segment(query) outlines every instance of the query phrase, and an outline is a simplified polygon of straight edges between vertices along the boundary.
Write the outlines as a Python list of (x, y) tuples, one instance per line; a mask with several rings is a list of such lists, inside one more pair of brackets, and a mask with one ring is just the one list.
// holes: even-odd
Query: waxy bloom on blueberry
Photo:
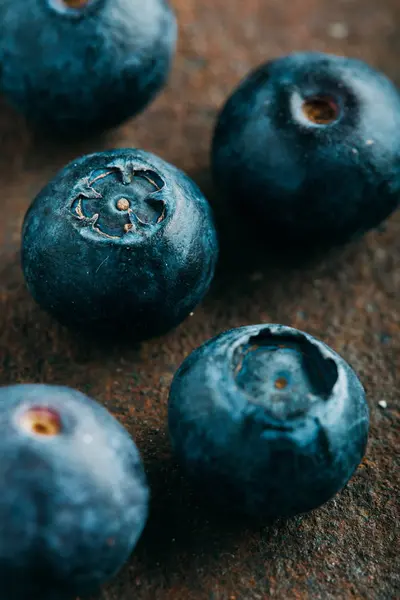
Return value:
[(257, 325), (233, 329), (212, 339), (192, 353), (178, 370), (171, 387), (169, 403), (169, 427), (173, 447), (182, 466), (202, 495), (231, 510), (262, 518), (288, 516), (314, 509), (329, 500), (347, 483), (363, 457), (366, 446), (369, 426), (369, 415), (363, 388), (355, 373), (344, 360), (324, 344), (306, 333), (280, 325)]
[(27, 285), (36, 301), (63, 323), (100, 334), (104, 332), (117, 336), (126, 336), (135, 341), (162, 334), (183, 321), (204, 296), (212, 279), (217, 259), (218, 247), (211, 209), (197, 186), (181, 171), (152, 154), (133, 149), (122, 149), (85, 156), (70, 164), (55, 177), (38, 196), (27, 213), (23, 229), (22, 262)]
[(0, 545), (0, 593), (3, 600), (70, 600), (93, 591), (108, 580), (123, 566), (139, 539), (147, 519), (149, 494), (140, 455), (128, 432), (99, 404), (77, 391), (64, 387), (44, 385), (15, 385), (0, 388)]
[(97, 132), (115, 126), (144, 109), (165, 84), (175, 50), (177, 30), (175, 17), (167, 0), (31, 0), (28, 4), (23, 0), (1, 0), (0, 5), (1, 35), (0, 40), (0, 89), (29, 120), (56, 133), (80, 135)]
[(399, 206), (400, 198), (400, 95), (396, 87), (383, 75), (359, 60), (313, 52), (292, 54), (264, 64), (249, 75), (229, 98), (219, 117), (214, 136), (212, 154), (213, 172), (216, 183), (228, 201), (253, 226), (260, 225), (263, 230), (262, 235), (278, 247), (315, 248), (343, 243), (377, 226)]

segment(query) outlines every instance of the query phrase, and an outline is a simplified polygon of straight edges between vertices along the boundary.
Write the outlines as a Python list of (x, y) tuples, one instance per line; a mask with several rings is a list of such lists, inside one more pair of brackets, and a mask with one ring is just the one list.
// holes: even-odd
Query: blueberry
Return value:
[(294, 53), (261, 66), (247, 77), (228, 100), (219, 118), (214, 135), (212, 163), (215, 181), (229, 202), (236, 205), (243, 218), (253, 224), (260, 221), (266, 238), (291, 246), (300, 243), (309, 247), (332, 246), (345, 242), (376, 226), (397, 208), (400, 200), (400, 96), (394, 85), (383, 75), (359, 60), (318, 53)]
[(169, 426), (173, 447), (184, 469), (203, 495), (222, 506), (260, 519), (294, 515), (314, 509), (327, 501), (346, 484), (362, 459), (367, 443), (369, 416), (363, 388), (354, 372), (341, 357), (324, 344), (307, 334), (283, 325), (257, 325), (234, 329), (212, 339), (189, 356), (176, 374), (171, 389), (169, 403)]
[(148, 508), (148, 491), (139, 452), (127, 431), (99, 404), (79, 392), (63, 387), (44, 385), (16, 385), (0, 388), (0, 467), (0, 581), (1, 597), (8, 600), (52, 600), (70, 598), (93, 591), (117, 572), (128, 558), (144, 528)]
[(69, 134), (86, 134), (114, 126), (142, 110), (146, 106), (165, 83), (171, 64), (176, 42), (176, 20), (167, 0), (44, 0), (3, 0), (0, 4), (0, 21), (2, 25), (0, 44), (0, 88), (18, 109), (34, 122), (54, 131)]
[(125, 334), (135, 341), (162, 334), (178, 324), (191, 312), (204, 295), (212, 279), (217, 257), (217, 241), (210, 207), (198, 188), (183, 172), (153, 155), (139, 150), (121, 149), (86, 156), (69, 164), (40, 193), (27, 213), (23, 229), (22, 256), (23, 269), (29, 289), (38, 303), (65, 324), (100, 333)]

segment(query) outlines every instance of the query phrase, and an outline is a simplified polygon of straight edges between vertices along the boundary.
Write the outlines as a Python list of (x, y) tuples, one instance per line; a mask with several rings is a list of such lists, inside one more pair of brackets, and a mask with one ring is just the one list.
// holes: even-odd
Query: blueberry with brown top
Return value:
[(2, 598), (9, 600), (47, 600), (74, 599), (79, 595), (94, 591), (113, 576), (125, 563), (140, 537), (147, 518), (149, 493), (141, 460), (135, 444), (125, 429), (99, 404), (79, 392), (65, 387), (42, 385), (15, 385), (0, 389), (0, 523), (0, 586)]
[(400, 95), (394, 84), (383, 75), (359, 60), (311, 52), (293, 54), (269, 62), (259, 67), (244, 80), (230, 97), (220, 115), (214, 135), (212, 159), (215, 181), (227, 200), (251, 226), (261, 225), (264, 238), (283, 247), (295, 245), (297, 250), (306, 247), (330, 246), (343, 243), (377, 226), (398, 207), (400, 199)]

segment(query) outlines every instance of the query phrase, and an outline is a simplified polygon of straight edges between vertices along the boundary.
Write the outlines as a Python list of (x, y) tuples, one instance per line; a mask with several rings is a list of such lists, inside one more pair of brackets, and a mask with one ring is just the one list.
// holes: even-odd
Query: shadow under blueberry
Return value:
[[(19, 263), (18, 253), (2, 268), (7, 270), (9, 284), (0, 316), (0, 385), (30, 382), (64, 385), (76, 388), (97, 399), (101, 396), (113, 372), (121, 367), (121, 359), (128, 363), (130, 369), (134, 371), (134, 365), (140, 361), (140, 345), (128, 340), (111, 340), (103, 336), (91, 337), (82, 332), (64, 327), (36, 305), (25, 285)], [(111, 401), (107, 407), (112, 410)]]
[(285, 239), (280, 231), (276, 231), (273, 227), (267, 228), (256, 215), (250, 212), (247, 218), (240, 214), (235, 206), (230, 206), (226, 198), (219, 194), (213, 182), (211, 171), (207, 168), (203, 168), (190, 174), (213, 208), (216, 225), (220, 243), (220, 251), (219, 272), (234, 270), (238, 272), (261, 269), (274, 272), (278, 270), (286, 272), (296, 271), (300, 269), (317, 267), (321, 260), (340, 262), (364, 243), (362, 235), (350, 242), (341, 246), (307, 245), (304, 241), (300, 242)]
[(246, 540), (252, 539), (262, 531), (264, 543), (268, 541), (270, 528), (280, 526), (276, 523), (260, 523), (222, 509), (208, 502), (186, 479), (180, 468), (170, 455), (166, 444), (164, 456), (145, 465), (151, 492), (151, 501), (149, 518), (144, 533), (133, 554), (131, 563), (136, 573), (145, 573), (145, 578), (154, 578), (171, 586), (184, 572), (185, 578), (196, 577), (196, 569), (207, 569), (207, 565), (219, 563), (224, 555), (231, 555)]
[[(150, 513), (145, 530), (130, 559), (115, 580), (110, 582), (106, 589), (110, 591), (110, 598), (126, 599), (118, 595), (118, 590), (135, 589), (135, 585), (140, 586), (141, 598), (145, 589), (148, 596), (156, 598), (160, 591), (173, 590), (176, 585), (182, 586), (184, 582), (190, 582), (191, 589), (202, 589), (205, 581), (214, 571), (230, 573), (240, 568), (241, 559), (252, 555), (252, 570), (265, 570), (265, 560), (273, 560), (278, 555), (290, 554), (290, 544), (298, 545), (297, 533), (300, 523), (308, 517), (304, 516), (267, 522), (257, 521), (220, 509), (204, 500), (199, 491), (195, 491), (187, 480), (172, 456), (166, 439), (164, 443), (157, 443), (157, 455), (148, 461), (144, 450), (145, 466), (151, 493)], [(104, 595), (92, 596), (93, 600), (100, 600)]]
[(216, 224), (220, 245), (220, 256), (215, 277), (210, 289), (202, 304), (210, 329), (217, 328), (216, 333), (235, 326), (250, 324), (256, 322), (278, 322), (304, 329), (308, 329), (307, 297), (318, 297), (320, 302), (325, 302), (318, 289), (311, 291), (322, 280), (326, 281), (328, 288), (340, 283), (341, 274), (350, 269), (355, 271), (362, 266), (364, 258), (369, 252), (369, 235), (346, 245), (310, 254), (302, 253), (301, 249), (286, 247), (282, 244), (265, 244), (265, 233), (255, 230), (253, 226), (254, 219), (244, 222), (233, 208), (231, 210), (224, 199), (218, 194), (213, 184), (210, 172), (204, 169), (192, 175), (214, 209)]
[[(93, 132), (89, 135), (85, 136), (75, 131), (75, 136), (71, 133), (62, 137), (49, 129), (39, 127), (25, 119), (9, 102), (4, 96), (0, 95), (0, 128), (2, 143), (2, 163), (7, 167), (15, 162), (19, 163), (23, 158), (23, 169), (27, 172), (49, 171), (49, 166), (54, 173), (76, 157), (96, 151), (115, 145), (118, 139), (118, 129)], [(30, 150), (34, 148), (34, 153)]]
[(29, 161), (26, 165), (26, 169), (30, 171), (42, 170), (45, 166), (46, 170), (50, 164), (53, 168), (53, 172), (55, 173), (76, 158), (88, 154), (112, 147), (115, 145), (118, 138), (118, 131), (110, 131), (98, 132), (88, 137), (81, 136), (77, 138), (69, 137), (60, 138), (46, 130), (35, 127), (28, 123), (27, 125), (32, 139), (32, 145), (35, 149), (35, 152), (29, 154)]
[[(140, 435), (142, 439), (141, 449), (151, 495), (150, 508), (148, 522), (128, 565), (135, 576), (149, 581), (154, 585), (171, 585), (183, 577), (196, 581), (199, 569), (212, 569), (217, 563), (219, 570), (225, 558), (228, 564), (232, 564), (232, 559), (243, 545), (257, 545), (261, 537), (264, 547), (268, 546), (270, 538), (274, 536), (274, 544), (279, 546), (279, 532), (296, 525), (304, 516), (288, 519), (265, 519), (253, 518), (237, 512), (232, 501), (232, 510), (228, 505), (218, 506), (188, 480), (173, 455), (166, 425), (155, 437), (153, 430), (142, 423)], [(151, 443), (146, 443), (146, 438), (153, 438)]]
[[(233, 264), (239, 268), (244, 267), (249, 268), (250, 263), (253, 268), (262, 267), (278, 267), (290, 270), (312, 266), (316, 264), (323, 258), (340, 259), (347, 249), (356, 247), (363, 238), (363, 233), (346, 244), (334, 246), (320, 243), (316, 246), (312, 240), (309, 245), (303, 240), (291, 240), (285, 239), (282, 232), (273, 227), (266, 226), (249, 204), (249, 214), (245, 215), (235, 205), (229, 206), (228, 200), (219, 193), (213, 181), (211, 172), (209, 168), (203, 168), (193, 172), (191, 176), (212, 206), (220, 241), (220, 264), (229, 268)], [(385, 228), (383, 224), (379, 229)]]

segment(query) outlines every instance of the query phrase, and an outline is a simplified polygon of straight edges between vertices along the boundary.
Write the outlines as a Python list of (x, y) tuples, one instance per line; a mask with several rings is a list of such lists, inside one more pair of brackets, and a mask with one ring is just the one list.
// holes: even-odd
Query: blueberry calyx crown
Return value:
[(152, 169), (139, 166), (129, 162), (123, 164), (117, 161), (108, 167), (94, 170), (77, 185), (70, 206), (70, 212), (80, 225), (85, 228), (89, 227), (97, 234), (102, 237), (112, 239), (119, 239), (131, 233), (137, 232), (144, 228), (161, 223), (166, 215), (166, 204), (161, 195), (165, 183), (161, 176)]
[(291, 420), (305, 415), (313, 405), (329, 399), (339, 378), (338, 368), (332, 356), (325, 356), (319, 347), (306, 337), (296, 333), (273, 332), (265, 329), (245, 340), (241, 339), (239, 344), (235, 347), (232, 357), (232, 369), (235, 383), (245, 393), (250, 404), (260, 406), (276, 420)]

